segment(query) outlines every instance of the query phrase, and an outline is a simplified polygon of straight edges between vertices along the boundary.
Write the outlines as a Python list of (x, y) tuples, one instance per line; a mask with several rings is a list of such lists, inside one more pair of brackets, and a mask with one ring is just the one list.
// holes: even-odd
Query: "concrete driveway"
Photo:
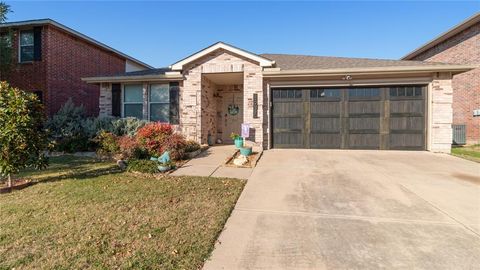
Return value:
[(302, 150), (270, 150), (265, 152), (257, 167), (252, 174), (242, 194), (217, 243), (211, 259), (206, 262), (204, 269), (410, 269), (480, 269), (480, 164), (447, 155), (424, 152), (386, 151)]

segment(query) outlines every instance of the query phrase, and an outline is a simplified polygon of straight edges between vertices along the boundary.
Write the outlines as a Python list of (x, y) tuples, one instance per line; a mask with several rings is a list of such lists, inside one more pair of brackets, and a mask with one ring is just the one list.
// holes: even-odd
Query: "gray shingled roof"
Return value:
[(112, 76), (139, 76), (158, 75), (163, 75), (167, 72), (172, 71), (170, 70), (172, 69), (164, 67), (166, 68), (157, 68), (130, 72), (122, 73), (114, 75)]
[(415, 61), (395, 60), (377, 59), (357, 58), (335, 57), (301, 55), (278, 54), (261, 54), (261, 56), (276, 62), (276, 66), (284, 70), (297, 70), (320, 69), (362, 68), (387, 67), (412, 66), (416, 66), (449, 65), (444, 63), (430, 62)]

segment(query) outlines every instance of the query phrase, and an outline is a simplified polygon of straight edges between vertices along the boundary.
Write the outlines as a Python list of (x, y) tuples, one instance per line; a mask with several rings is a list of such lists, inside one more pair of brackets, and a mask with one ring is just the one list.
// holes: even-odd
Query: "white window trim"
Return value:
[[(171, 121), (170, 116), (170, 104), (171, 106), (170, 97), (170, 90), (169, 83), (152, 83), (148, 85), (148, 103), (148, 121), (152, 121), (151, 118), (151, 104), (168, 104), (169, 106), (169, 108), (168, 123), (172, 122)], [(168, 102), (152, 102), (151, 99), (151, 89), (152, 85), (166, 85), (169, 97), (169, 98)]]
[[(143, 85), (143, 84), (134, 83), (130, 83), (128, 84), (122, 84), (121, 87), (121, 117), (123, 118), (127, 117), (125, 115), (125, 111), (124, 109), (126, 104), (141, 104), (142, 106), (142, 113), (143, 111), (143, 105), (144, 103), (142, 99), (142, 102), (125, 102), (125, 98), (124, 96), (125, 90), (125, 86), (132, 85), (141, 85), (143, 90)], [(142, 98), (143, 96), (143, 91), (142, 92)], [(142, 117), (140, 120), (141, 120), (144, 118)]]
[[(32, 46), (34, 51), (35, 42), (34, 38), (34, 34), (33, 30), (21, 30), (19, 33), (18, 38), (19, 36), (18, 45), (18, 59), (19, 63), (30, 63), (34, 61), (34, 59), (33, 59), (29, 61), (22, 61), (22, 53), (21, 48), (23, 47)], [(32, 35), (32, 39), (33, 41), (31, 45), (22, 45), (21, 42), (22, 38), (22, 33), (26, 33), (24, 32), (30, 32)]]

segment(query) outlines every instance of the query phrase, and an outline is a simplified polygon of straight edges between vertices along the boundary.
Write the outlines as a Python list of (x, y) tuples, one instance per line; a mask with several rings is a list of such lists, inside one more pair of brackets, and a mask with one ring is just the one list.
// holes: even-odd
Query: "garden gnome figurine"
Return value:
[(169, 163), (171, 159), (170, 158), (169, 151), (165, 151), (158, 159), (159, 162), (163, 164)]

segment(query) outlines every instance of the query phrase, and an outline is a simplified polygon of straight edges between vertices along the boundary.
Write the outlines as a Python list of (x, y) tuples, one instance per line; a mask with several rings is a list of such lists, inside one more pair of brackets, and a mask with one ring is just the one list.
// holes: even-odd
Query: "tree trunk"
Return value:
[(12, 184), (11, 175), (9, 174), (8, 176), (7, 187), (10, 187), (8, 188), (12, 187)]

